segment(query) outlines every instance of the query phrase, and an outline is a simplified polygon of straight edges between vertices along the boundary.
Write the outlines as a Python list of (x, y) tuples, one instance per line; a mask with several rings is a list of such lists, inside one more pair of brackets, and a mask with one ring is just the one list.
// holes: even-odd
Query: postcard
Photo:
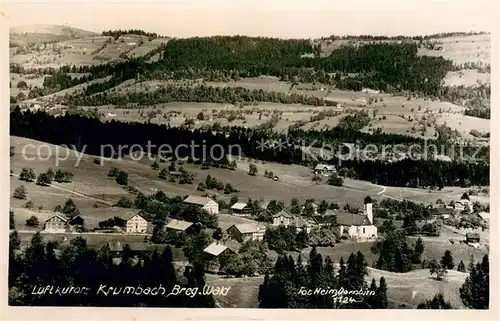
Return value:
[(23, 310), (47, 321), (61, 311), (72, 317), (110, 318), (99, 311), (128, 311), (124, 319), (139, 319), (144, 311), (189, 311), (199, 316), (178, 315), (179, 319), (217, 319), (216, 313), (229, 313), (231, 319), (266, 319), (258, 313), (275, 313), (274, 319), (331, 318), (339, 313), (358, 313), (359, 318), (381, 317), (389, 311), (417, 317), (425, 310), (448, 310), (463, 313), (484, 309), (493, 320), (495, 279), (489, 280), (495, 253), (495, 209), (490, 162), (494, 136), (491, 127), (494, 2), (382, 1), (317, 2), (254, 2), (8, 2), (2, 6), (2, 22), (8, 42), (8, 83), (3, 83), (7, 127), (10, 175), (3, 192), (9, 211), (8, 271), (4, 298), (8, 321)]

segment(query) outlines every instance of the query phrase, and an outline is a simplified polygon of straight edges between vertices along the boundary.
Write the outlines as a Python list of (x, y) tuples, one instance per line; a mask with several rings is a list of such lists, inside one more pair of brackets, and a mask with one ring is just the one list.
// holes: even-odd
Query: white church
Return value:
[(377, 238), (377, 228), (374, 224), (373, 217), (372, 205), (372, 201), (371, 197), (367, 196), (364, 200), (364, 207), (363, 214), (355, 214), (342, 212), (337, 214), (337, 223), (340, 229), (340, 234), (348, 237), (356, 241), (368, 241), (373, 240)]

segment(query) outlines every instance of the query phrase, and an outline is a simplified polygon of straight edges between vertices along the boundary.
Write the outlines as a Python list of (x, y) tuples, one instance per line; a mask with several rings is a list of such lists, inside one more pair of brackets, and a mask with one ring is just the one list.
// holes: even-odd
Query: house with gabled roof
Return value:
[(57, 213), (53, 215), (45, 221), (44, 226), (44, 230), (45, 232), (54, 233), (63, 233), (67, 231), (68, 227), (69, 218), (66, 217), (61, 214)]
[(285, 225), (283, 226), (288, 226), (291, 224), (294, 217), (294, 216), (289, 213), (285, 210), (280, 211), (280, 212), (273, 215), (273, 225), (276, 226)]
[(289, 226), (293, 226), (297, 228), (297, 231), (305, 230), (308, 234), (310, 232), (311, 228), (311, 224), (301, 217), (299, 216), (295, 216), (289, 213), (285, 210), (283, 210), (278, 213), (274, 215), (273, 216), (273, 226), (285, 226), (285, 227)]
[(314, 169), (314, 173), (317, 175), (321, 175), (328, 176), (334, 173), (336, 173), (336, 169), (334, 165), (324, 164), (317, 164)]
[(472, 233), (468, 232), (470, 233), (466, 233), (466, 241), (468, 244), (473, 243), (479, 243), (480, 241), (480, 237), (479, 233)]
[(194, 225), (192, 224), (194, 223), (185, 221), (174, 219), (170, 219), (166, 225), (165, 224), (165, 229), (170, 230), (181, 232), (186, 232)]
[(219, 214), (219, 207), (218, 203), (211, 199), (207, 197), (195, 196), (189, 196), (182, 202), (189, 204), (201, 207), (204, 210), (211, 214)]
[(262, 241), (266, 230), (266, 226), (261, 223), (245, 223), (243, 224), (235, 224), (229, 227), (226, 231), (232, 238), (241, 242), (245, 242), (249, 240), (258, 241)]
[(231, 206), (231, 211), (234, 215), (241, 216), (249, 216), (250, 214), (249, 208), (246, 203), (241, 202), (237, 202)]
[(212, 243), (203, 250), (204, 252), (205, 253), (213, 257), (218, 257), (225, 253), (232, 254), (230, 253), (235, 254), (236, 252), (231, 248), (225, 245), (220, 241), (215, 241)]
[(137, 211), (124, 211), (124, 212), (116, 214), (114, 218), (116, 225), (122, 228), (124, 232), (129, 233), (146, 233), (148, 228), (148, 224), (147, 220), (140, 216)]

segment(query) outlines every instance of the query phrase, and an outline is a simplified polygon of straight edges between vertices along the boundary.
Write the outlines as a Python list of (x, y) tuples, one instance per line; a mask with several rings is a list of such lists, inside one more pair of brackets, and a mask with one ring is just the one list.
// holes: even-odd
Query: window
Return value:
[(365, 234), (365, 228), (363, 228), (363, 234)]

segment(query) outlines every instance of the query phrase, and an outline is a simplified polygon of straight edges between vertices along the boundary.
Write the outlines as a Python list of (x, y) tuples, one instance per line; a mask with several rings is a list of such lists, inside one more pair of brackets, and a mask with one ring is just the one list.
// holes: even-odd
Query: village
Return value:
[[(290, 207), (275, 208), (278, 200), (255, 202), (258, 204), (248, 204), (242, 201), (236, 201), (228, 208), (220, 209), (217, 201), (205, 196), (189, 195), (182, 201), (183, 205), (192, 206), (208, 216), (213, 216), (225, 222), (216, 229), (206, 229), (212, 236), (212, 241), (203, 249), (203, 253), (208, 261), (216, 262), (221, 258), (236, 257), (243, 244), (248, 242), (267, 243), (266, 248), (278, 249), (272, 242), (280, 242), (280, 234), (271, 238), (271, 233), (280, 229), (292, 229), (295, 236), (302, 234), (309, 240), (323, 238), (317, 245), (329, 247), (334, 251), (337, 244), (348, 242), (355, 244), (368, 243), (372, 244), (383, 237), (385, 224), (391, 221), (397, 226), (402, 227), (410, 234), (420, 234), (432, 238), (439, 238), (442, 228), (453, 228), (445, 224), (451, 220), (456, 219), (473, 210), (473, 203), (465, 197), (447, 204), (437, 204), (431, 207), (431, 215), (423, 221), (417, 223), (419, 232), (409, 232), (413, 225), (405, 222), (399, 218), (398, 213), (390, 213), (368, 194), (363, 200), (363, 208), (356, 210), (345, 207), (341, 209), (328, 203), (316, 201), (307, 201), (294, 209)], [(112, 207), (106, 209), (106, 216), (99, 215), (101, 221), (96, 220), (93, 214), (80, 213), (68, 216), (60, 212), (55, 212), (35, 229), (46, 235), (57, 236), (57, 240), (63, 243), (70, 237), (81, 235), (85, 238), (93, 238), (97, 236), (107, 236), (101, 241), (91, 243), (97, 248), (108, 247), (113, 256), (116, 264), (120, 263), (123, 251), (127, 248), (138, 259), (141, 253), (156, 248), (162, 248), (166, 244), (158, 244), (158, 228), (166, 235), (170, 235), (168, 243), (176, 244), (177, 240), (185, 240), (190, 235), (195, 235), (202, 227), (199, 223), (168, 217), (162, 223), (147, 218), (148, 214), (139, 209)], [(477, 248), (483, 247), (479, 233), (470, 228), (465, 234), (456, 232), (448, 242), (452, 243), (459, 242)], [(337, 173), (334, 165), (319, 164), (313, 168), (313, 174), (328, 177)], [(257, 207), (258, 211), (270, 213), (271, 220), (266, 222), (258, 221), (253, 207)], [(227, 274), (219, 264), (212, 264), (207, 267), (207, 272), (212, 273)], [(487, 224), (489, 214), (482, 212), (478, 214)], [(33, 229), (28, 227), (28, 231), (19, 230), (20, 233), (27, 232), (33, 233)], [(133, 241), (127, 241), (126, 236), (133, 237)], [(311, 243), (306, 242), (303, 246), (308, 247)], [(378, 232), (381, 227), (383, 232)]]

